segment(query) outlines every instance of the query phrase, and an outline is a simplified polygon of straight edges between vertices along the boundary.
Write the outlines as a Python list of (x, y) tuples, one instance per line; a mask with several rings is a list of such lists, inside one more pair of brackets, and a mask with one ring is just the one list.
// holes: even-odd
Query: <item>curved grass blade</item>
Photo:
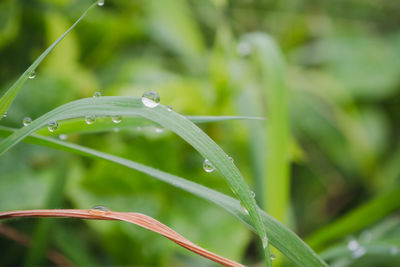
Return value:
[(62, 35), (49, 47), (40, 55), (18, 79), (6, 92), (0, 99), (0, 121), (3, 117), (3, 116), (17, 95), (20, 90), (22, 86), (28, 78), (43, 60), (68, 33), (82, 20), (85, 16), (97, 3), (97, 1), (95, 1), (79, 18), (66, 32)]
[(266, 257), (267, 267), (272, 265), (270, 257), (269, 244), (265, 229), (256, 203), (249, 188), (237, 167), (234, 164), (229, 157), (214, 141), (198, 127), (183, 116), (161, 105), (151, 108), (144, 106), (140, 98), (134, 97), (110, 97), (87, 98), (67, 103), (43, 115), (34, 121), (30, 125), (20, 129), (5, 139), (0, 144), (0, 155), (4, 154), (5, 152), (24, 138), (51, 122), (87, 116), (97, 116), (101, 117), (110, 116), (140, 116), (150, 120), (174, 132), (191, 145), (205, 158), (209, 160), (213, 165), (223, 176), (250, 215), (259, 236), (262, 242)]
[(170, 228), (149, 216), (140, 213), (107, 211), (95, 209), (87, 210), (65, 209), (51, 209), (49, 210), (24, 210), (4, 212), (0, 212), (0, 219), (27, 217), (60, 217), (75, 218), (101, 220), (114, 220), (125, 221), (137, 225), (154, 232), (160, 234), (181, 246), (211, 260), (227, 266), (238, 267), (244, 266), (240, 264), (208, 251), (196, 245), (174, 231)]
[[(83, 119), (73, 119), (67, 120), (60, 122), (57, 131), (57, 135), (61, 134), (80, 133), (93, 133), (111, 131), (116, 128), (121, 129), (133, 129), (136, 127), (142, 127), (146, 126), (157, 125), (152, 122), (142, 117), (127, 117), (120, 121), (122, 122), (115, 123), (112, 118), (104, 117), (102, 118), (97, 118), (96, 123), (91, 125), (90, 124), (90, 128)], [(263, 118), (256, 117), (240, 116), (186, 116), (186, 118), (195, 123), (204, 123), (225, 121), (232, 120), (263, 120)], [(46, 129), (39, 129), (36, 133), (47, 136), (55, 135), (55, 133), (50, 132)]]
[(343, 237), (355, 232), (359, 231), (383, 218), (384, 217), (400, 208), (400, 187), (377, 197), (357, 208), (330, 224), (315, 232), (307, 239), (309, 244), (315, 249), (319, 249), (329, 242)]
[[(93, 158), (101, 159), (116, 163), (141, 172), (147, 174), (152, 177), (193, 194), (197, 196), (213, 203), (223, 208), (243, 222), (250, 230), (255, 231), (253, 224), (247, 213), (244, 213), (240, 205), (239, 201), (212, 189), (182, 178), (153, 168), (130, 160), (105, 153), (96, 150), (46, 137), (33, 134), (24, 139), (24, 142), (45, 146), (74, 153)], [(260, 212), (269, 237), (272, 244), (298, 266), (317, 267), (327, 266), (309, 246), (302, 241), (299, 237), (284, 225), (260, 209)], [(9, 128), (0, 126), (0, 136), (5, 137), (16, 130)]]

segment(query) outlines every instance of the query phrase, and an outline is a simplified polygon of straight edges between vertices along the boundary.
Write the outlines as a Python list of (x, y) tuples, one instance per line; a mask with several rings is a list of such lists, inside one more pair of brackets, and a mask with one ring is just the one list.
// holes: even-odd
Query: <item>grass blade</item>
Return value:
[(289, 158), (288, 154), (289, 148), (289, 124), (288, 91), (285, 81), (284, 61), (280, 51), (276, 43), (269, 35), (261, 33), (252, 33), (244, 36), (243, 41), (249, 43), (253, 52), (252, 57), (261, 75), (261, 79), (264, 89), (263, 94), (266, 102), (265, 107), (268, 119), (266, 146), (266, 181), (264, 184), (264, 207), (270, 214), (282, 222), (286, 222), (289, 204), (290, 204), (289, 173)]
[(398, 188), (375, 198), (358, 208), (352, 211), (330, 224), (315, 232), (308, 238), (308, 242), (313, 248), (318, 249), (327, 243), (333, 241), (360, 230), (376, 222), (396, 210), (400, 209), (400, 188)]
[[(111, 131), (116, 128), (121, 129), (132, 129), (139, 126), (144, 127), (142, 126), (157, 125), (152, 122), (142, 117), (128, 117), (123, 119), (120, 123), (116, 124), (109, 118), (100, 118), (96, 119), (96, 123), (89, 126), (88, 128), (84, 119), (73, 119), (67, 120), (60, 122), (56, 133), (52, 133), (45, 129), (41, 129), (36, 133), (47, 136), (63, 134), (76, 133), (93, 133), (100, 132)], [(240, 116), (186, 116), (186, 118), (195, 123), (201, 123), (218, 122), (232, 120), (262, 120), (263, 118), (256, 117)]]
[(132, 97), (99, 97), (97, 98), (86, 98), (71, 102), (61, 106), (45, 114), (34, 121), (30, 125), (20, 129), (5, 139), (0, 144), (0, 155), (4, 154), (10, 148), (26, 137), (49, 123), (69, 119), (88, 116), (130, 116), (140, 116), (150, 120), (174, 132), (191, 145), (206, 159), (208, 159), (226, 180), (245, 208), (249, 213), (266, 252), (266, 257), (267, 265), (271, 264), (268, 241), (263, 223), (256, 203), (249, 188), (240, 172), (225, 152), (206, 134), (198, 127), (183, 116), (161, 105), (151, 108), (144, 106), (140, 98)]
[(69, 32), (82, 20), (85, 16), (97, 3), (97, 0), (88, 8), (70, 28), (62, 35), (49, 47), (40, 55), (18, 79), (6, 92), (0, 99), (0, 121), (3, 117), (3, 113), (4, 115), (16, 97), (22, 86), (31, 74), (38, 66), (43, 60)]
[[(33, 134), (24, 139), (24, 142), (45, 146), (94, 158), (101, 159), (116, 163), (147, 174), (152, 177), (193, 194), (197, 196), (213, 203), (223, 208), (240, 220), (252, 230), (255, 231), (252, 221), (246, 213), (244, 213), (238, 200), (225, 195), (219, 192), (193, 182), (171, 174), (122, 158), (92, 149), (46, 137)], [(262, 218), (272, 245), (278, 249), (298, 266), (308, 266), (312, 267), (327, 266), (310, 247), (307, 246), (298, 236), (285, 226), (260, 209)], [(0, 136), (6, 137), (15, 130), (0, 126)]]
[(194, 244), (168, 227), (154, 219), (143, 214), (130, 212), (119, 212), (98, 210), (94, 209), (88, 210), (54, 209), (50, 210), (25, 210), (5, 212), (0, 212), (0, 219), (27, 217), (56, 217), (79, 218), (84, 219), (107, 220), (114, 220), (125, 221), (142, 227), (159, 234), (162, 235), (181, 246), (211, 260), (217, 262), (226, 266), (239, 267), (243, 265), (220, 256), (204, 249)]

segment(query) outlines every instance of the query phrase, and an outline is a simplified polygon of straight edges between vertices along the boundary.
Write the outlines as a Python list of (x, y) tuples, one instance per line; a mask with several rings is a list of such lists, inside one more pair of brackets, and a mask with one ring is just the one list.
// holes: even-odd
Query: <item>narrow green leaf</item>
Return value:
[[(24, 142), (45, 146), (94, 158), (102, 159), (122, 165), (127, 167), (147, 174), (152, 177), (193, 194), (199, 197), (214, 203), (223, 208), (239, 219), (254, 232), (255, 230), (252, 221), (248, 214), (244, 213), (238, 200), (201, 185), (185, 179), (147, 166), (136, 162), (105, 153), (96, 150), (57, 140), (56, 139), (33, 134), (24, 139)], [(261, 216), (271, 243), (273, 245), (297, 265), (311, 267), (327, 266), (310, 247), (305, 244), (297, 235), (284, 225), (260, 209)], [(16, 130), (0, 126), (0, 136), (5, 137)]]
[(376, 222), (396, 210), (400, 208), (400, 188), (397, 188), (392, 191), (379, 196), (364, 204), (360, 207), (352, 211), (328, 225), (317, 231), (308, 238), (308, 243), (315, 249), (320, 249), (325, 244), (331, 241), (333, 241), (360, 230)]
[(248, 43), (252, 49), (252, 55), (251, 59), (256, 63), (257, 70), (261, 75), (261, 81), (263, 85), (263, 91), (260, 95), (264, 95), (266, 113), (268, 118), (268, 125), (266, 135), (266, 181), (264, 184), (264, 206), (269, 213), (280, 221), (285, 222), (288, 214), (288, 208), (290, 203), (289, 162), (289, 158), (288, 154), (289, 148), (289, 120), (288, 97), (288, 89), (285, 80), (285, 70), (283, 57), (278, 46), (270, 36), (264, 33), (252, 33), (244, 36), (242, 41)]
[[(59, 127), (56, 133), (49, 132), (46, 128), (38, 130), (36, 133), (47, 136), (54, 135), (74, 133), (91, 133), (100, 132), (111, 131), (115, 128), (122, 129), (131, 129), (140, 126), (140, 127), (144, 126), (155, 125), (154, 122), (148, 120), (142, 117), (127, 117), (122, 119), (120, 123), (114, 123), (111, 118), (103, 118), (96, 119), (96, 123), (89, 126), (88, 128), (84, 119), (81, 118), (77, 119), (72, 119), (63, 121), (59, 123)], [(231, 120), (262, 120), (263, 118), (256, 117), (236, 116), (186, 116), (186, 118), (195, 123), (200, 123), (217, 122)]]
[(97, 0), (88, 8), (70, 28), (61, 36), (49, 47), (34, 61), (31, 65), (18, 79), (6, 92), (0, 99), (0, 121), (3, 117), (3, 114), (6, 112), (13, 101), (16, 97), (22, 86), (31, 74), (38, 66), (43, 60), (68, 33), (84, 18), (88, 11), (89, 11), (97, 4)]
[(87, 116), (121, 116), (125, 117), (130, 116), (141, 116), (154, 122), (174, 132), (195, 148), (204, 158), (209, 160), (222, 175), (226, 180), (243, 205), (247, 210), (253, 221), (258, 234), (266, 248), (267, 263), (270, 261), (267, 236), (259, 211), (250, 189), (244, 180), (240, 172), (225, 152), (206, 134), (198, 127), (183, 116), (173, 111), (169, 111), (165, 106), (159, 105), (153, 108), (149, 108), (144, 106), (140, 98), (132, 97), (99, 97), (97, 98), (86, 98), (71, 102), (61, 106), (45, 114), (34, 121), (30, 125), (20, 129), (5, 139), (0, 144), (0, 155), (4, 154), (10, 148), (26, 137), (49, 123), (69, 119)]

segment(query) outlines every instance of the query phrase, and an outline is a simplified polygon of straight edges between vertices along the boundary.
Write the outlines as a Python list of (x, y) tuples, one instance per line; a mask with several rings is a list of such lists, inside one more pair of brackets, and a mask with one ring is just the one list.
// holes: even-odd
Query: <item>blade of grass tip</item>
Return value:
[(266, 150), (266, 181), (264, 191), (264, 206), (271, 215), (281, 221), (286, 223), (286, 219), (290, 202), (289, 173), (289, 158), (288, 154), (289, 148), (289, 123), (288, 100), (288, 90), (285, 81), (284, 61), (279, 48), (275, 42), (269, 35), (262, 33), (252, 33), (244, 36), (243, 41), (249, 43), (252, 48), (252, 58), (262, 75), (261, 82), (263, 83), (265, 92), (264, 96), (266, 103), (266, 108), (268, 120)]
[(400, 189), (399, 187), (385, 194), (380, 195), (375, 198), (336, 220), (332, 223), (315, 232), (307, 239), (309, 244), (315, 249), (321, 249), (327, 242), (333, 241), (360, 230), (376, 222), (396, 210), (400, 209)]
[[(48, 147), (74, 153), (92, 158), (105, 160), (139, 171), (159, 180), (186, 191), (215, 204), (226, 210), (244, 223), (250, 230), (255, 231), (253, 223), (248, 214), (244, 212), (240, 205), (239, 201), (209, 188), (180, 177), (164, 172), (142, 164), (92, 149), (46, 137), (34, 134), (24, 139), (24, 142)], [(318, 267), (327, 266), (314, 251), (301, 240), (298, 236), (285, 226), (261, 210), (260, 211), (261, 215), (272, 244), (274, 246), (285, 255), (294, 263), (299, 266), (310, 267)], [(10, 128), (0, 126), (0, 136), (5, 137), (17, 130)]]
[(220, 256), (204, 249), (191, 242), (170, 228), (149, 216), (140, 213), (126, 212), (116, 212), (108, 210), (98, 209), (83, 210), (63, 209), (54, 209), (52, 210), (25, 210), (5, 212), (0, 212), (0, 219), (27, 217), (60, 217), (75, 218), (101, 220), (116, 220), (128, 222), (162, 235), (181, 246), (198, 254), (213, 261), (227, 266), (238, 267), (243, 267), (243, 265)]
[(16, 97), (22, 86), (43, 60), (56, 46), (85, 16), (99, 1), (96, 1), (88, 8), (70, 28), (61, 36), (49, 47), (34, 61), (29, 67), (18, 79), (5, 93), (0, 99), (0, 121), (3, 117), (3, 113), (4, 115)]
[(87, 98), (67, 103), (47, 113), (35, 120), (29, 125), (20, 129), (5, 139), (0, 144), (0, 155), (4, 154), (5, 152), (24, 138), (47, 124), (56, 122), (62, 120), (88, 116), (88, 115), (101, 117), (110, 116), (141, 116), (154, 122), (174, 132), (193, 147), (219, 171), (228, 183), (247, 211), (252, 219), (258, 234), (262, 242), (265, 253), (267, 266), (272, 266), (270, 256), (268, 239), (257, 205), (250, 189), (236, 166), (225, 152), (206, 134), (198, 127), (183, 116), (173, 111), (162, 105), (158, 105), (152, 108), (145, 106), (142, 102), (141, 98), (131, 97), (100, 97), (96, 98)]
[[(49, 132), (47, 129), (41, 129), (36, 132), (38, 134), (48, 136), (64, 134), (77, 133), (94, 133), (101, 132), (112, 131), (116, 128), (121, 129), (133, 129), (136, 127), (142, 127), (146, 126), (157, 125), (156, 124), (148, 120), (141, 117), (127, 117), (123, 119), (118, 116), (111, 118), (97, 118), (96, 123), (88, 127), (84, 119), (73, 119), (67, 120), (60, 122), (56, 133)], [(190, 120), (195, 123), (205, 123), (226, 121), (233, 120), (262, 120), (263, 118), (256, 117), (238, 116), (185, 116)]]

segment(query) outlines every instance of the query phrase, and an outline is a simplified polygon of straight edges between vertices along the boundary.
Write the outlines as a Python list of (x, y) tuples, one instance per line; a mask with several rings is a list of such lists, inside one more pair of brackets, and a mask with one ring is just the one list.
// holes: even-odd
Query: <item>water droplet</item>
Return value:
[(237, 47), (237, 51), (239, 55), (243, 57), (248, 56), (251, 52), (252, 49), (250, 44), (247, 42), (243, 41), (239, 43)]
[(352, 257), (356, 259), (356, 258), (360, 258), (361, 257), (366, 253), (366, 249), (363, 247), (358, 247), (354, 252), (353, 250)]
[(167, 105), (167, 107), (166, 105), (167, 111), (172, 111), (173, 109), (171, 105)]
[(206, 158), (203, 164), (203, 169), (207, 172), (209, 173), (215, 170), (215, 168), (213, 164), (207, 159)]
[(160, 133), (164, 132), (164, 128), (156, 127), (155, 130), (156, 133)]
[(242, 209), (244, 213), (248, 215), (249, 213), (247, 209), (241, 201), (240, 203), (241, 209)]
[(262, 244), (264, 249), (267, 248), (269, 242), (267, 236), (264, 236), (262, 240)]
[(98, 4), (97, 2), (98, 6), (104, 6), (104, 2), (106, 1), (103, 0), (98, 0)]
[(256, 195), (254, 191), (251, 191), (251, 197), (254, 198), (256, 197)]
[(354, 251), (358, 249), (360, 245), (359, 244), (356, 240), (353, 239), (349, 241), (347, 245), (347, 247), (350, 251)]
[(90, 213), (94, 215), (103, 215), (107, 214), (110, 210), (103, 206), (96, 206), (92, 208), (89, 210), (89, 214)]
[(93, 124), (96, 120), (95, 116), (91, 115), (85, 117), (85, 122), (89, 125)]
[(229, 156), (228, 155), (228, 159), (233, 163), (234, 163), (234, 161), (233, 157)]
[(275, 260), (276, 258), (275, 254), (271, 254), (270, 257), (271, 260)]
[(93, 95), (94, 98), (100, 97), (102, 95), (100, 91), (96, 91)]
[(122, 120), (122, 116), (118, 115), (112, 117), (112, 122), (116, 123), (120, 123)]
[(390, 249), (390, 254), (394, 256), (394, 255), (398, 254), (400, 250), (399, 249), (398, 247), (394, 246), (393, 245)]
[(7, 111), (1, 116), (4, 118), (6, 118), (8, 114)]
[(56, 131), (58, 127), (58, 123), (56, 122), (50, 122), (48, 125), (48, 129), (51, 133), (52, 132)]
[(119, 132), (121, 130), (118, 128), (113, 128), (114, 133), (115, 132)]
[(36, 73), (37, 72), (33, 71), (29, 74), (28, 78), (30, 79), (34, 79), (36, 77)]
[(160, 101), (160, 97), (157, 92), (151, 91), (146, 91), (142, 96), (142, 102), (146, 107), (153, 108), (159, 105)]
[(65, 134), (60, 134), (59, 137), (60, 140), (65, 140), (69, 137)]
[(32, 121), (33, 120), (29, 117), (25, 117), (23, 120), (23, 122), (22, 122), (24, 126), (28, 126)]

